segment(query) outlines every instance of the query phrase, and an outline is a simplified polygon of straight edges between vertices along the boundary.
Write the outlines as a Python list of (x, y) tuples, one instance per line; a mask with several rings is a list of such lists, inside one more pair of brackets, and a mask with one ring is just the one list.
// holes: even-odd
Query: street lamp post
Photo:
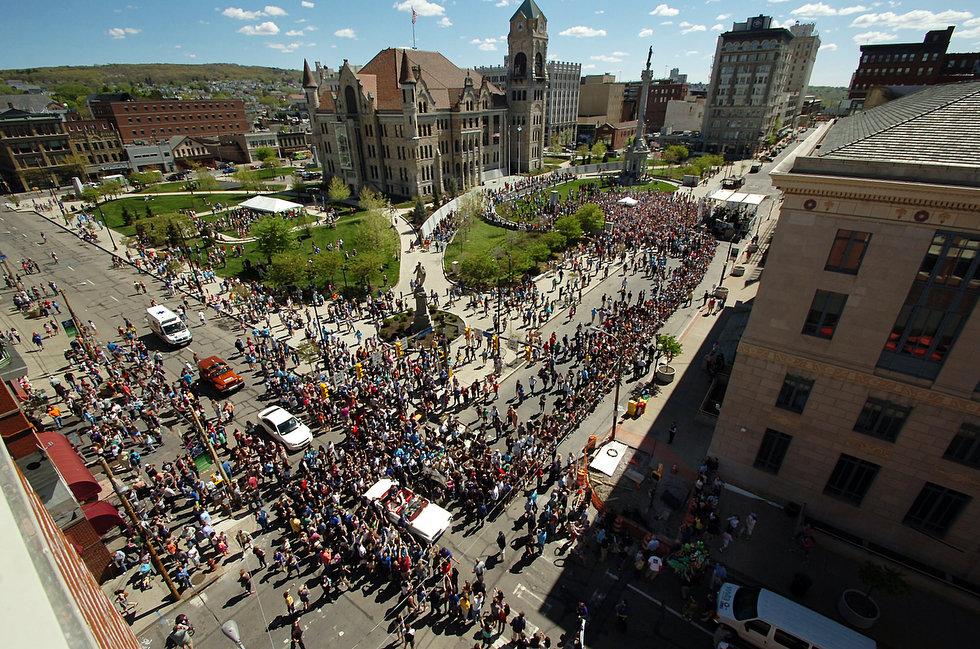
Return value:
[(518, 163), (517, 168), (518, 176), (521, 172), (520, 166), (521, 164), (521, 134), (523, 127), (520, 125), (517, 126), (518, 138)]
[[(612, 411), (611, 440), (615, 441), (618, 419), (618, 406), (620, 395), (622, 372), (622, 357), (617, 354), (617, 359), (615, 369), (616, 378), (613, 407)], [(596, 327), (592, 327), (593, 331), (609, 338), (614, 342), (619, 342), (616, 336)]]
[(221, 626), (221, 630), (224, 635), (235, 644), (238, 649), (245, 649), (237, 622), (232, 619), (227, 621)]
[(318, 311), (317, 300), (318, 294), (313, 279), (313, 272), (314, 262), (311, 257), (308, 261), (308, 271), (309, 283), (311, 291), (311, 300), (313, 304), (313, 308), (317, 327), (317, 334), (315, 338), (320, 357), (324, 364), (324, 368), (326, 368), (326, 360), (323, 351), (323, 331)]
[(107, 220), (101, 205), (96, 201), (96, 205), (102, 218), (103, 225), (107, 232), (114, 251), (119, 250), (113, 236), (112, 230), (108, 225)]

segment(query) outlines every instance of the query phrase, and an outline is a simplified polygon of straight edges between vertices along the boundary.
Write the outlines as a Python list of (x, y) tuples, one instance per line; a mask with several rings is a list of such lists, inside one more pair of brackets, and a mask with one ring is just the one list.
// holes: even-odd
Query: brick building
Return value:
[(68, 135), (71, 148), (74, 154), (86, 160), (84, 180), (95, 180), (106, 174), (125, 173), (129, 167), (125, 151), (120, 135), (108, 120), (83, 120), (79, 119), (66, 121), (62, 126)]
[(80, 171), (73, 164), (73, 156), (68, 134), (64, 131), (61, 116), (53, 113), (31, 113), (16, 109), (8, 109), (0, 114), (0, 184), (5, 192), (21, 192), (36, 188), (46, 188), (65, 185)]
[(980, 78), (980, 52), (966, 53), (951, 53), (947, 52), (954, 30), (954, 25), (945, 29), (928, 31), (921, 43), (891, 43), (862, 46), (858, 69), (853, 73), (847, 98), (861, 105), (871, 89), (877, 86), (890, 87), (936, 85)]
[(88, 103), (94, 118), (107, 120), (113, 124), (120, 135), (124, 144), (158, 142), (178, 135), (199, 136), (215, 136), (248, 132), (250, 128), (242, 100), (234, 99), (170, 100), (137, 100), (126, 94), (95, 95)]
[(651, 135), (658, 132), (665, 126), (668, 105), (669, 101), (683, 101), (688, 94), (688, 87), (686, 83), (673, 82), (669, 79), (661, 79), (653, 82), (650, 86), (645, 114), (646, 132)]
[(976, 307), (980, 292), (980, 137), (975, 123), (980, 109), (980, 81), (930, 88), (825, 126), (799, 148), (799, 157), (781, 163), (771, 175), (785, 196), (752, 313), (738, 348), (709, 453), (721, 458), (723, 479), (768, 497), (805, 506), (805, 516), (824, 531), (929, 574), (961, 584), (980, 584), (980, 388), (977, 371), (980, 325)]
[(506, 92), (475, 71), (460, 68), (437, 52), (394, 48), (382, 50), (357, 72), (345, 61), (338, 73), (336, 91), (329, 86), (321, 88), (309, 65), (305, 65), (303, 83), (311, 113), (312, 139), (318, 150), (325, 177), (339, 176), (357, 191), (366, 185), (391, 196), (446, 195), (451, 187), (462, 190), (508, 173), (540, 169), (543, 155), (546, 88), (547, 20), (533, 0), (525, 0), (510, 19), (508, 83)]

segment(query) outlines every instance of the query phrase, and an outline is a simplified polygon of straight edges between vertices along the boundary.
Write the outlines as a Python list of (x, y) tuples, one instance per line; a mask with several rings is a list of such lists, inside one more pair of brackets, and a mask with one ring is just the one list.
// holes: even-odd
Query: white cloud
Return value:
[(249, 11), (236, 7), (227, 7), (222, 12), (223, 16), (240, 20), (253, 20), (263, 15), (261, 11)]
[(280, 29), (274, 22), (268, 21), (255, 25), (248, 25), (239, 29), (238, 32), (249, 36), (269, 36), (279, 34)]
[(512, 4), (512, 0), (500, 0), (494, 5), (497, 7), (504, 7), (508, 6)]
[(973, 18), (972, 14), (968, 11), (946, 10), (937, 13), (927, 10), (914, 10), (901, 14), (891, 12), (863, 14), (852, 21), (851, 26), (859, 28), (870, 27), (880, 27), (892, 29), (908, 29), (921, 30), (938, 29)]
[(685, 56), (691, 56), (695, 55), (699, 53), (699, 51), (695, 50), (690, 50), (685, 52)]
[(963, 39), (980, 38), (980, 17), (967, 20), (963, 23), (962, 28), (954, 32), (953, 37), (956, 38)]
[(350, 27), (339, 29), (334, 32), (334, 36), (339, 38), (356, 39), (356, 32)]
[(198, 56), (194, 53), (189, 53), (188, 52), (187, 57), (191, 59), (196, 59), (197, 57)]
[(767, 0), (769, 4), (779, 4), (784, 3), (790, 1), (788, 0)]
[(127, 36), (134, 35), (139, 33), (143, 30), (130, 27), (117, 27), (115, 28), (111, 28), (105, 33), (114, 39), (123, 39)]
[(675, 16), (679, 14), (679, 10), (675, 8), (671, 7), (666, 4), (658, 4), (650, 13), (650, 15), (657, 16)]
[(624, 60), (619, 56), (611, 55), (594, 55), (590, 56), (590, 60), (603, 62), (606, 63), (619, 63)]
[(418, 15), (426, 17), (437, 16), (442, 16), (446, 12), (443, 6), (427, 0), (404, 0), (401, 2), (397, 2), (392, 6), (397, 10), (403, 12), (411, 13), (413, 8)]
[(596, 10), (594, 13), (597, 15), (602, 15), (606, 12), (603, 10)]
[(771, 24), (771, 28), (775, 29), (780, 28), (788, 28), (796, 23), (791, 19), (788, 18), (784, 21), (780, 21), (777, 19), (773, 19)]
[(310, 2), (306, 0), (303, 0), (300, 5), (304, 8), (312, 8), (316, 7), (314, 2)]
[(272, 5), (266, 5), (263, 10), (263, 14), (267, 16), (283, 16), (288, 15), (286, 11), (280, 7)]
[(301, 46), (301, 43), (293, 42), (287, 44), (279, 43), (271, 43), (267, 44), (268, 47), (279, 51), (282, 53), (292, 53)]
[(437, 23), (439, 27), (445, 28), (453, 27), (453, 23), (447, 16), (443, 16)]
[(475, 38), (470, 41), (470, 44), (477, 46), (477, 49), (484, 51), (497, 51), (497, 44), (500, 40), (496, 38), (490, 37), (485, 39)]
[(897, 40), (897, 35), (878, 31), (869, 31), (858, 34), (853, 37), (853, 41), (859, 45), (870, 44), (884, 43)]
[(607, 34), (606, 30), (593, 28), (579, 25), (571, 27), (558, 33), (562, 36), (570, 36), (580, 38), (605, 37)]
[(715, 20), (718, 21), (722, 21), (731, 18), (732, 14), (720, 14), (718, 15), (717, 15)]
[(595, 69), (597, 65), (593, 64), (584, 64), (580, 67), (582, 67), (582, 69)]
[(304, 30), (300, 29), (298, 30), (289, 30), (284, 34), (287, 36), (302, 36), (305, 34)]
[(703, 32), (707, 30), (706, 25), (697, 24), (693, 24), (686, 21), (682, 21), (679, 25), (682, 29), (681, 34), (688, 34), (694, 32)]
[(713, 31), (722, 32), (726, 29), (725, 28), (722, 24), (718, 23), (714, 24), (716, 25), (711, 26), (710, 30)]
[(660, 25), (665, 26), (673, 25), (674, 24), (673, 21), (662, 21), (660, 24)]
[(653, 29), (649, 28), (644, 28), (639, 32), (638, 36), (642, 38), (645, 38), (653, 35), (654, 31)]
[(819, 46), (819, 51), (838, 51), (838, 45), (834, 43), (827, 43)]
[(811, 18), (815, 17), (844, 16), (867, 11), (868, 8), (862, 5), (855, 5), (838, 9), (821, 2), (805, 4), (791, 11), (791, 15)]
[(175, 47), (173, 48), (178, 49), (182, 49), (182, 45), (181, 44), (177, 44), (173, 46)]

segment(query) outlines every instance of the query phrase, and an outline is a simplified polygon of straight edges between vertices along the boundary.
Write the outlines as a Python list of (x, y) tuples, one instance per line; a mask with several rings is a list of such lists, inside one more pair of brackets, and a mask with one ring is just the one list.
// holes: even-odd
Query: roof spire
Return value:
[(315, 75), (313, 73), (306, 59), (304, 59), (303, 84), (303, 88), (317, 88), (318, 86)]
[(415, 84), (417, 81), (408, 60), (407, 54), (403, 51), (402, 52), (400, 67), (399, 84)]

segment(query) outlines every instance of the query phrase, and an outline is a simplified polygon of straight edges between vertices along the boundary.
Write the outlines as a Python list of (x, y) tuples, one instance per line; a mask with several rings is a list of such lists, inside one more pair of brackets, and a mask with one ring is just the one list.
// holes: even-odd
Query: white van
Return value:
[(147, 309), (147, 321), (151, 330), (162, 340), (169, 345), (182, 346), (190, 343), (192, 339), (192, 333), (178, 316), (167, 308), (161, 305), (157, 305)]
[(875, 641), (805, 607), (768, 590), (724, 583), (719, 593), (717, 603), (717, 619), (718, 623), (733, 630), (741, 639), (761, 649), (876, 649)]

